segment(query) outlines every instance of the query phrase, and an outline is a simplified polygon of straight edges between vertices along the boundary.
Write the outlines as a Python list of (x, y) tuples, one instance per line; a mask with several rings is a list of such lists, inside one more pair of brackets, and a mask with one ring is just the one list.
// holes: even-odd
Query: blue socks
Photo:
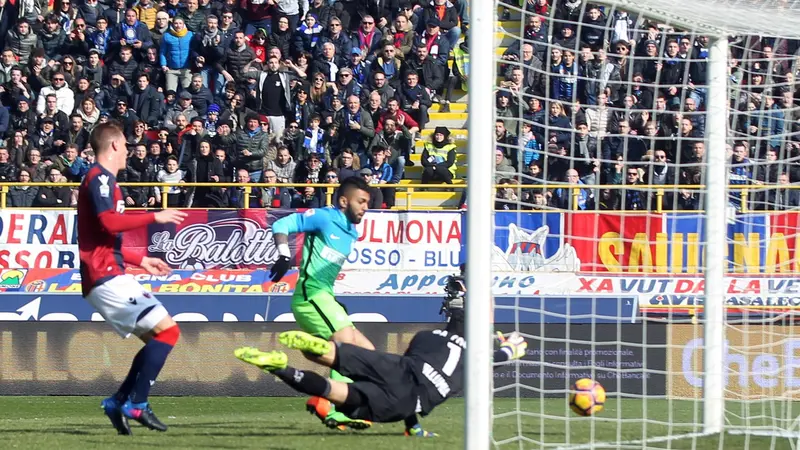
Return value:
[(132, 389), (130, 393), (130, 399), (132, 404), (146, 404), (151, 387), (154, 383), (164, 365), (169, 354), (173, 348), (173, 345), (154, 338), (149, 341), (141, 350), (134, 360), (135, 365), (137, 359), (141, 359), (137, 374), (132, 384)]

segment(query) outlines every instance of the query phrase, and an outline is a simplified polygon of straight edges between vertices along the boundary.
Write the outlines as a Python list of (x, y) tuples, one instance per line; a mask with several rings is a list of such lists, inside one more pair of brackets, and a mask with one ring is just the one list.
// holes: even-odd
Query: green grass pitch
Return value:
[[(171, 427), (167, 433), (150, 432), (133, 423), (134, 437), (117, 436), (100, 409), (98, 397), (0, 397), (0, 436), (1, 448), (42, 449), (80, 449), (101, 448), (150, 449), (155, 448), (178, 449), (323, 449), (463, 449), (464, 419), (464, 403), (462, 399), (453, 399), (442, 405), (422, 422), (426, 429), (439, 433), (441, 437), (433, 439), (417, 439), (402, 437), (403, 424), (377, 424), (370, 430), (361, 432), (329, 430), (304, 410), (304, 398), (254, 398), (154, 397), (152, 402), (157, 415)], [(569, 435), (572, 443), (634, 439), (642, 438), (642, 421), (629, 421), (618, 427), (617, 417), (635, 419), (644, 417), (643, 401), (609, 399), (606, 409), (593, 420), (575, 416), (568, 412), (564, 400), (550, 399), (543, 401), (522, 399), (520, 409), (529, 412), (544, 412), (551, 418), (545, 419), (515, 415), (494, 420), (494, 438), (501, 440), (517, 436), (518, 422), (529, 439), (542, 436), (550, 443), (564, 442), (566, 435), (565, 424), (569, 422)], [(651, 444), (648, 448), (696, 449), (791, 449), (789, 440), (725, 435), (721, 446), (719, 437), (680, 440), (669, 443)], [(672, 408), (673, 422), (694, 423), (694, 403), (651, 400), (646, 403), (647, 417), (666, 421)], [(495, 413), (501, 413), (516, 410), (516, 399), (495, 399)], [(664, 424), (647, 424), (649, 436), (663, 436), (670, 433)], [(514, 442), (501, 448), (541, 448), (532, 443)], [(678, 424), (671, 429), (676, 433), (687, 430)]]

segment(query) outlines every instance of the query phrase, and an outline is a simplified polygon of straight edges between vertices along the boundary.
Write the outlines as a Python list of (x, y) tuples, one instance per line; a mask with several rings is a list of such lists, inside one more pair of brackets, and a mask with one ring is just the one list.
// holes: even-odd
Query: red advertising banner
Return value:
[(663, 215), (628, 215), (616, 214), (572, 213), (565, 214), (564, 241), (574, 247), (581, 262), (581, 272), (655, 272), (659, 269), (667, 266), (666, 252), (658, 246), (667, 246), (667, 237), (663, 231), (664, 219)]

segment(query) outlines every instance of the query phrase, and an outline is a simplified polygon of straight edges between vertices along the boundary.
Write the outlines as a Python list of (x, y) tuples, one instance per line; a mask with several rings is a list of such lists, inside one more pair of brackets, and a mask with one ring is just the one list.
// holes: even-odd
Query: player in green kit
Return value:
[[(279, 281), (289, 269), (290, 253), (287, 236), (293, 233), (305, 233), (302, 260), (291, 306), (296, 322), (303, 331), (327, 340), (350, 344), (374, 350), (374, 345), (352, 324), (343, 305), (336, 300), (333, 291), (333, 286), (346, 259), (350, 253), (358, 237), (355, 225), (360, 223), (368, 207), (370, 196), (367, 183), (359, 177), (351, 177), (342, 182), (338, 191), (339, 197), (334, 199), (334, 207), (311, 209), (282, 218), (272, 225), (273, 238), (279, 254), (278, 259), (271, 268), (270, 275), (273, 282)], [(356, 429), (363, 429), (372, 426), (370, 421), (351, 419), (339, 412), (319, 407), (320, 397), (312, 397), (307, 403), (307, 409), (318, 416), (327, 427), (341, 429), (345, 426)], [(350, 382), (348, 378), (332, 370), (331, 379)]]

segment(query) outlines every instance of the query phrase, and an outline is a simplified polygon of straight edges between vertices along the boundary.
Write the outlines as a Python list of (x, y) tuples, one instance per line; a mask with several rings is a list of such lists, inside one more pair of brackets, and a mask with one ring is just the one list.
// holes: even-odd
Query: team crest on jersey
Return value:
[(308, 209), (308, 210), (304, 212), (304, 216), (309, 217), (313, 216), (315, 213), (315, 209)]
[(99, 192), (101, 197), (109, 197), (110, 195), (109, 178), (106, 174), (98, 176), (98, 180), (100, 181), (101, 185), (99, 188)]

